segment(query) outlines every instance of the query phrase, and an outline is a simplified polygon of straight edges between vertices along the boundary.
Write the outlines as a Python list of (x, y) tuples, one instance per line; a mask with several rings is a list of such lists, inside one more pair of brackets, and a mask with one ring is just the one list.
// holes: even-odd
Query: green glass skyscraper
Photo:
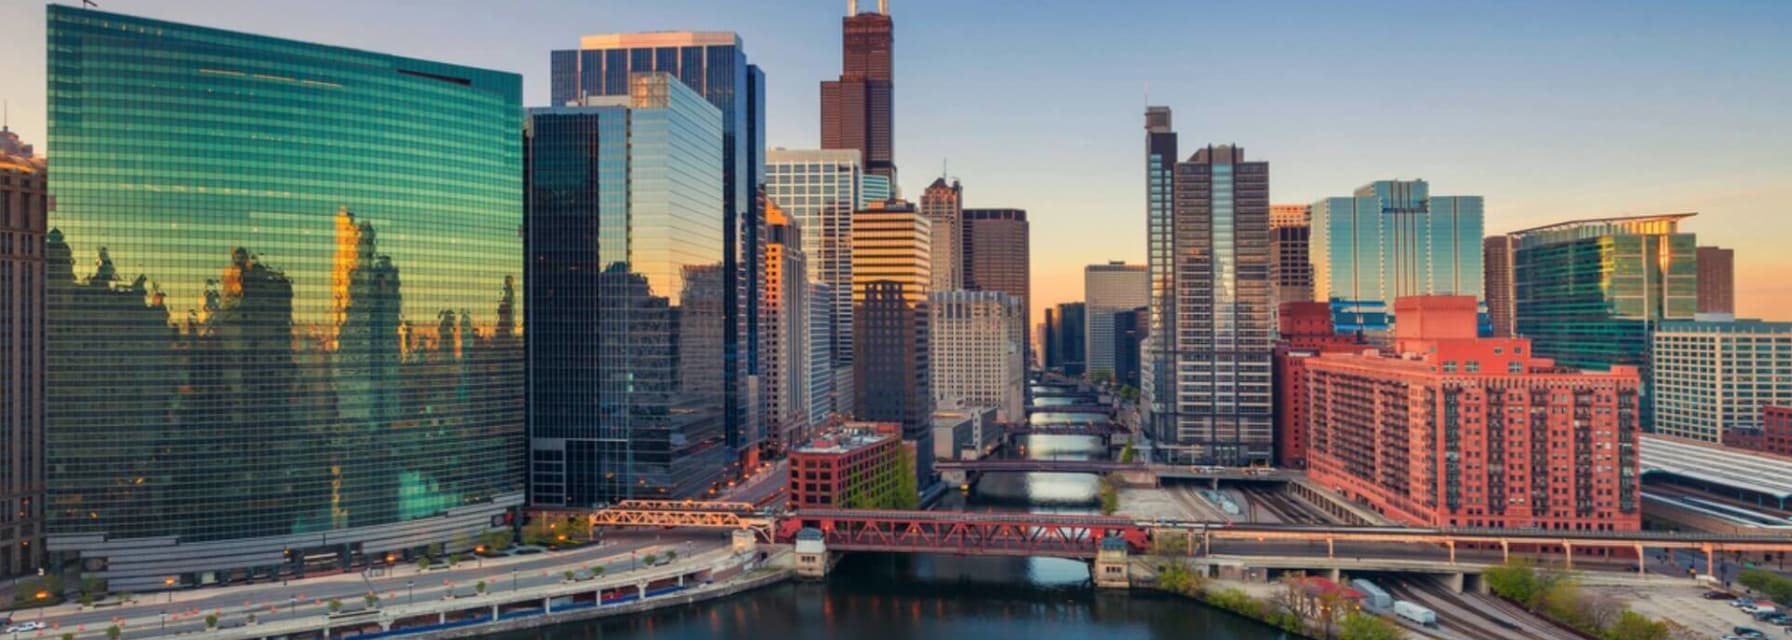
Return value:
[(522, 503), (523, 385), (520, 294), (522, 201), (520, 76), (511, 74), (52, 5), (48, 9), (49, 143), (57, 155), (47, 252), (49, 549), (122, 591), (286, 574), (382, 562), (428, 545), (472, 538)]

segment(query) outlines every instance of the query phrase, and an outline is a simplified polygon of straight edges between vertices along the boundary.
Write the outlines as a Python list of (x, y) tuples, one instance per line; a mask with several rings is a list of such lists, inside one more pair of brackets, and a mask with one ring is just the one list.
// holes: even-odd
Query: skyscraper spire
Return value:
[(878, 13), (882, 15), (889, 16), (888, 4), (888, 0), (878, 0)]

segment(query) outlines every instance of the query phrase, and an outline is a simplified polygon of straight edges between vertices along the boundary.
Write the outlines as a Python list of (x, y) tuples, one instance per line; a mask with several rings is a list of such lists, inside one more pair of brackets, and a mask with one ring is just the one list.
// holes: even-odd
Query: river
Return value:
[[(1267, 640), (1287, 637), (1270, 627), (1183, 599), (1146, 592), (1120, 593), (1094, 591), (1086, 563), (1063, 559), (884, 554), (848, 554), (824, 583), (787, 583), (717, 601), (626, 618), (606, 619), (492, 636), (504, 640), (542, 639), (671, 640), (774, 638), (781, 640), (919, 638), (950, 640), (1061, 640), (1084, 639)], [(970, 492), (950, 491), (938, 509), (1092, 513), (1098, 503), (1099, 480), (1086, 474), (986, 474)], [(1089, 436), (1030, 436), (1013, 455), (1040, 458), (1086, 458), (1106, 456), (1098, 440)], [(1085, 417), (1038, 413), (1035, 422), (1081, 422)]]

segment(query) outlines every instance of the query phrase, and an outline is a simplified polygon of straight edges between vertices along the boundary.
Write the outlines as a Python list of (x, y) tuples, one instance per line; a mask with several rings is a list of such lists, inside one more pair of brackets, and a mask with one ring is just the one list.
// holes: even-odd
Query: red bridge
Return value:
[(829, 550), (856, 551), (971, 553), (981, 555), (1040, 556), (1094, 559), (1103, 539), (1116, 538), (1124, 540), (1132, 553), (1142, 552), (1148, 545), (1148, 532), (1132, 518), (1106, 516), (913, 511), (807, 510), (784, 516), (779, 522), (775, 540), (792, 543), (801, 529), (819, 530)]
[(1048, 472), (1071, 473), (1105, 473), (1117, 471), (1148, 469), (1147, 465), (1135, 463), (1125, 463), (1109, 460), (1055, 459), (983, 459), (966, 461), (948, 460), (939, 460), (934, 463), (934, 469), (942, 471), (969, 471), (982, 473), (999, 472)]

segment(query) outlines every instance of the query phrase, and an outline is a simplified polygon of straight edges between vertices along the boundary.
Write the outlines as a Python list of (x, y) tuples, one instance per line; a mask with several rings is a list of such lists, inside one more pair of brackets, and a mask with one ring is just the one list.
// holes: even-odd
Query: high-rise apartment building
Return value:
[(1698, 293), (1696, 313), (1721, 314), (1735, 314), (1735, 301), (1734, 250), (1712, 246), (1701, 246), (1696, 248), (1698, 269), (1697, 286)]
[(801, 231), (797, 224), (772, 202), (767, 201), (762, 209), (766, 212), (765, 270), (762, 286), (765, 298), (761, 301), (762, 353), (761, 385), (765, 404), (761, 412), (766, 424), (769, 447), (779, 457), (792, 446), (806, 439), (813, 421), (809, 414), (812, 403), (811, 393), (809, 320), (810, 286), (805, 270), (806, 262), (801, 247)]
[(829, 285), (832, 326), (828, 332), (830, 360), (834, 371), (834, 404), (840, 411), (850, 412), (853, 401), (851, 373), (853, 333), (852, 218), (855, 211), (872, 201), (882, 202), (888, 195), (870, 201), (867, 194), (874, 176), (864, 175), (857, 151), (848, 149), (796, 150), (778, 148), (767, 151), (766, 190), (768, 198), (779, 205), (802, 229), (802, 244), (810, 280)]
[(932, 242), (932, 290), (936, 292), (951, 291), (965, 289), (961, 252), (962, 188), (957, 179), (948, 184), (943, 176), (937, 179), (923, 192), (920, 202), (921, 213), (930, 219), (935, 232)]
[[(1009, 208), (992, 209), (962, 209), (962, 227), (958, 231), (960, 242), (958, 250), (961, 264), (962, 285), (965, 290), (1002, 292), (1021, 300), (1024, 323), (1031, 327), (1030, 258), (1030, 231), (1026, 210)], [(936, 228), (936, 235), (947, 232)], [(1028, 339), (1027, 351), (1032, 348)]]
[(721, 113), (667, 73), (641, 73), (629, 78), (636, 90), (620, 96), (589, 96), (582, 105), (530, 109), (527, 139), (528, 324), (531, 503), (540, 506), (587, 506), (634, 498), (699, 496), (718, 485), (732, 458), (725, 449), (723, 242)]
[(1114, 379), (1116, 383), (1136, 389), (1140, 385), (1141, 349), (1148, 332), (1148, 307), (1140, 307), (1133, 309), (1114, 313), (1112, 332), (1113, 337)]
[(1723, 442), (1728, 429), (1760, 427), (1763, 407), (1792, 405), (1792, 322), (1767, 322), (1718, 316), (1722, 319), (1670, 320), (1657, 323), (1652, 332), (1652, 371), (1653, 433), (1715, 443)]
[(1307, 465), (1307, 446), (1308, 438), (1306, 364), (1310, 359), (1325, 353), (1343, 353), (1356, 352), (1370, 347), (1360, 342), (1355, 335), (1336, 333), (1333, 328), (1330, 304), (1323, 301), (1283, 302), (1278, 310), (1278, 338), (1274, 351), (1275, 404), (1274, 409), (1276, 427), (1274, 464), (1283, 468), (1304, 469)]
[(1424, 295), (1482, 295), (1483, 198), (1479, 196), (1431, 196), (1425, 180), (1383, 180), (1359, 187), (1351, 197), (1324, 198), (1311, 206), (1311, 258), (1316, 299), (1333, 304), (1335, 326), (1341, 332), (1363, 331), (1373, 338), (1383, 338), (1393, 322), (1388, 311), (1397, 297)]
[(1491, 337), (1514, 337), (1516, 332), (1514, 276), (1514, 246), (1513, 237), (1508, 235), (1493, 235), (1483, 239), (1484, 298), (1491, 327)]
[(863, 165), (868, 173), (884, 177), (894, 190), (896, 170), (893, 160), (893, 23), (888, 10), (888, 0), (879, 0), (876, 12), (859, 13), (857, 0), (849, 0), (848, 15), (843, 20), (842, 70), (838, 80), (822, 81), (820, 91), (820, 129), (821, 147), (828, 149), (853, 149), (860, 152)]
[[(931, 418), (934, 400), (931, 382), (930, 347), (931, 223), (908, 202), (896, 200), (872, 203), (853, 218), (854, 379), (855, 389), (854, 418), (861, 420), (901, 423), (904, 439), (914, 441), (917, 451), (931, 451)], [(932, 472), (930, 456), (918, 456), (916, 471), (922, 487), (930, 483)]]
[(932, 293), (931, 358), (933, 394), (938, 407), (969, 406), (996, 408), (1000, 422), (1025, 422), (1025, 378), (1023, 308), (1020, 300), (1001, 292), (944, 291)]
[(1272, 275), (1276, 288), (1276, 298), (1279, 303), (1313, 301), (1313, 269), (1309, 255), (1310, 227), (1310, 205), (1290, 204), (1271, 205), (1270, 224), (1272, 237), (1271, 254)]
[(1394, 353), (1330, 353), (1306, 360), (1310, 479), (1406, 524), (1438, 527), (1533, 528), (1570, 531), (1632, 531), (1641, 527), (1638, 370), (1624, 365), (1597, 374), (1564, 368), (1531, 352), (1529, 341), (1521, 338), (1477, 338), (1476, 300), (1468, 296), (1431, 296), (1397, 300)]
[(1085, 266), (1084, 302), (1086, 314), (1084, 348), (1086, 371), (1091, 374), (1100, 371), (1115, 374), (1116, 362), (1114, 344), (1114, 314), (1147, 305), (1149, 297), (1149, 274), (1146, 265), (1129, 265), (1122, 262), (1115, 261), (1105, 264)]
[[(1150, 271), (1168, 281), (1170, 305), (1153, 308), (1151, 363), (1142, 404), (1148, 408), (1148, 426), (1155, 440), (1154, 454), (1165, 462), (1239, 465), (1269, 461), (1273, 454), (1271, 361), (1274, 332), (1273, 284), (1270, 277), (1269, 164), (1261, 161), (1246, 161), (1241, 147), (1210, 145), (1175, 165), (1167, 263), (1154, 248)], [(1100, 316), (1091, 298), (1091, 325)]]
[(1515, 333), (1529, 339), (1537, 355), (1576, 369), (1605, 370), (1617, 365), (1642, 367), (1642, 422), (1645, 430), (1653, 428), (1648, 361), (1651, 348), (1649, 333), (1663, 320), (1693, 320), (1697, 301), (1696, 235), (1679, 231), (1679, 223), (1694, 213), (1569, 221), (1512, 233)]
[[(722, 220), (725, 257), (721, 268), (726, 324), (723, 335), (727, 357), (723, 372), (727, 410), (726, 443), (740, 463), (750, 466), (765, 435), (756, 411), (760, 404), (749, 377), (759, 375), (759, 274), (763, 272), (762, 239), (757, 236), (764, 225), (763, 212), (756, 208), (765, 165), (765, 77), (760, 68), (749, 63), (741, 39), (732, 32), (675, 31), (583, 36), (577, 50), (555, 50), (550, 53), (550, 92), (553, 107), (571, 104), (589, 96), (627, 96), (633, 74), (647, 72), (669, 73), (721, 111), (723, 138), (724, 215)], [(736, 464), (728, 472), (738, 472)]]
[(0, 577), (29, 573), (44, 565), (43, 525), (45, 480), (44, 443), (44, 308), (46, 215), (49, 200), (45, 159), (33, 155), (33, 149), (0, 122), (0, 230), (8, 240), (0, 248), (0, 391), (6, 400), (0, 408), (0, 513), (9, 516), (0, 518)]
[(1171, 409), (1168, 402), (1175, 396), (1170, 390), (1172, 377), (1168, 369), (1159, 365), (1166, 364), (1169, 341), (1166, 331), (1166, 314), (1176, 306), (1171, 284), (1174, 255), (1172, 224), (1174, 168), (1179, 158), (1177, 152), (1178, 138), (1172, 127), (1172, 112), (1168, 106), (1148, 106), (1145, 113), (1145, 156), (1149, 282), (1149, 325), (1141, 356), (1140, 424), (1151, 425), (1156, 414), (1167, 415)]
[(523, 250), (522, 80), (514, 74), (54, 5), (48, 7), (49, 146), (59, 150), (46, 245), (46, 352), (47, 548), (120, 592), (198, 585), (225, 574), (256, 578), (364, 566), (372, 560), (473, 539), (524, 501), (524, 347), (520, 330)]

